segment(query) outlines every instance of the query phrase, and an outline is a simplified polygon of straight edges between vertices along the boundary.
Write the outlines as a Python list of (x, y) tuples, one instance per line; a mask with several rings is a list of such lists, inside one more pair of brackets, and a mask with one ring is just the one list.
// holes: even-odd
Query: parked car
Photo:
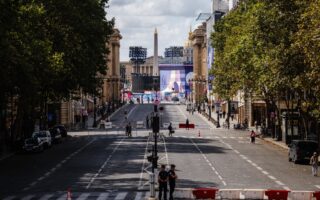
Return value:
[(49, 130), (51, 137), (53, 143), (61, 143), (62, 138), (61, 133), (59, 128), (50, 128)]
[(313, 154), (313, 152), (317, 152), (318, 148), (318, 143), (314, 141), (304, 140), (293, 140), (291, 144), (289, 146), (290, 149), (289, 150), (288, 157), (289, 161), (294, 161), (292, 162), (297, 163), (301, 161), (309, 160)]
[(27, 138), (29, 139), (25, 139), (23, 147), (22, 147), (25, 152), (40, 152), (44, 150), (44, 146), (42, 140), (41, 142), (40, 138)]
[(40, 142), (43, 142), (44, 147), (48, 148), (49, 147), (52, 145), (52, 140), (51, 135), (49, 131), (37, 131), (39, 132), (34, 132), (32, 135), (33, 138), (38, 138), (42, 141)]
[(67, 130), (65, 126), (63, 125), (56, 125), (52, 128), (58, 128), (60, 131), (61, 136), (63, 137), (67, 137)]

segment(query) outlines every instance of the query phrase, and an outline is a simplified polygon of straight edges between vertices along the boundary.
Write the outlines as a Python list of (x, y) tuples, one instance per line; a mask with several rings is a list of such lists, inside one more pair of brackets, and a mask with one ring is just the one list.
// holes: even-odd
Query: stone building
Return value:
[(107, 58), (108, 59), (107, 68), (107, 74), (103, 77), (102, 98), (101, 97), (102, 102), (119, 102), (121, 99), (121, 86), (120, 65), (120, 41), (122, 37), (119, 30), (114, 28), (114, 32), (111, 36), (109, 43), (107, 44), (109, 48), (110, 52)]
[(192, 97), (193, 103), (199, 104), (203, 102), (206, 97), (206, 90), (207, 86), (206, 84), (207, 82), (206, 77), (208, 76), (207, 59), (207, 52), (206, 31), (206, 23), (203, 23), (195, 29), (191, 35), (190, 33), (189, 40), (193, 41), (192, 42), (193, 52), (193, 70), (192, 89)]

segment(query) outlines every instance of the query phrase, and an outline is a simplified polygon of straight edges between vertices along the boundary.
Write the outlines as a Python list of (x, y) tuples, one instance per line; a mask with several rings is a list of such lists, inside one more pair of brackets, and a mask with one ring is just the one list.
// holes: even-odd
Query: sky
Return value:
[(147, 48), (147, 56), (153, 56), (153, 37), (155, 28), (157, 28), (158, 36), (158, 56), (164, 55), (164, 49), (171, 46), (183, 46), (187, 39), (190, 28), (191, 27), (193, 31), (202, 21), (195, 21), (199, 13), (209, 13), (211, 10), (211, 0), (109, 0), (109, 7), (107, 10), (107, 19), (115, 18), (115, 27), (118, 28), (122, 36), (122, 40), (120, 42), (120, 61), (129, 61), (129, 46), (141, 46)]

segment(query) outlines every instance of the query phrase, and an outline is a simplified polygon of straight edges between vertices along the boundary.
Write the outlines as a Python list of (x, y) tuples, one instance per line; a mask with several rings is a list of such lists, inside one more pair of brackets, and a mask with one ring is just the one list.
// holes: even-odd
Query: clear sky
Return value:
[(120, 52), (120, 61), (129, 61), (129, 46), (141, 46), (147, 48), (149, 57), (153, 55), (153, 36), (155, 27), (157, 27), (158, 33), (158, 43), (159, 47), (158, 54), (163, 56), (165, 47), (174, 46), (182, 46), (187, 38), (191, 26), (194, 30), (202, 21), (196, 21), (198, 14), (203, 12), (208, 14), (211, 10), (211, 0), (109, 0), (109, 7), (107, 10), (107, 18), (115, 17), (116, 21), (115, 27), (119, 29), (122, 36)]

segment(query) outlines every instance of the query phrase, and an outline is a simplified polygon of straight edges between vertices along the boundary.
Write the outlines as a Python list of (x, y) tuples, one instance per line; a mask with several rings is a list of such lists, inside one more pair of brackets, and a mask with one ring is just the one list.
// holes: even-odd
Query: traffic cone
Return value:
[(67, 193), (67, 200), (72, 200), (71, 195), (71, 188), (68, 188)]
[(200, 131), (199, 129), (198, 136), (199, 137), (201, 137)]

